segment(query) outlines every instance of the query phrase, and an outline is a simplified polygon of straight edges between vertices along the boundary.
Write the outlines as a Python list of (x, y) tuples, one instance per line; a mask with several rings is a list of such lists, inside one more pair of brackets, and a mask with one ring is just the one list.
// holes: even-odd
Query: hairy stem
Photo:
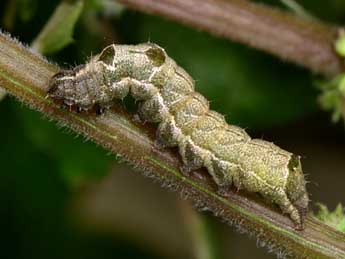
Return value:
[(146, 174), (157, 179), (165, 186), (174, 189), (190, 199), (199, 207), (210, 210), (226, 221), (236, 226), (241, 230), (255, 236), (264, 245), (280, 254), (290, 255), (294, 258), (345, 258), (345, 235), (333, 229), (310, 217), (306, 219), (306, 229), (302, 231), (295, 231), (293, 225), (288, 217), (281, 214), (280, 211), (268, 204), (264, 204), (262, 200), (254, 195), (244, 194), (233, 191), (228, 199), (220, 196), (215, 192), (215, 183), (201, 170), (198, 175), (186, 177), (181, 174), (179, 170), (181, 163), (176, 152), (158, 150), (153, 143), (154, 136), (153, 129), (148, 126), (143, 126), (135, 122), (132, 116), (118, 107), (100, 116), (75, 113), (63, 110), (46, 97), (47, 85), (52, 75), (58, 71), (58, 67), (50, 64), (45, 60), (24, 47), (4, 34), (0, 34), (0, 85), (13, 95), (31, 107), (56, 120), (61, 124), (71, 128), (76, 132), (83, 135), (123, 158)]
[(154, 14), (160, 15), (211, 33), (223, 37), (236, 41), (267, 52), (310, 69), (314, 72), (320, 73), (329, 76), (334, 76), (343, 70), (343, 64), (341, 60), (334, 51), (334, 42), (337, 36), (337, 28), (315, 20), (299, 18), (293, 14), (245, 0), (162, 0), (158, 1), (154, 0), (115, 0), (135, 9)]

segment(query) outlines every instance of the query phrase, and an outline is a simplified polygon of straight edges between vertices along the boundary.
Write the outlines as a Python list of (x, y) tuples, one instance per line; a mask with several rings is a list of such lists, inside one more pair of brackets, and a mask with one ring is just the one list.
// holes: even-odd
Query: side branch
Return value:
[(116, 0), (132, 8), (146, 12), (163, 16), (171, 19), (231, 40), (233, 40), (267, 52), (310, 69), (311, 71), (329, 76), (333, 76), (341, 72), (344, 68), (343, 64), (341, 60), (334, 51), (334, 42), (337, 37), (337, 28), (314, 20), (306, 20), (278, 9), (244, 0), (162, 0), (158, 1), (154, 0)]
[(295, 231), (292, 223), (288, 217), (283, 215), (271, 205), (264, 204), (261, 199), (253, 195), (238, 193), (232, 190), (228, 199), (222, 197), (216, 194), (214, 184), (207, 175), (200, 171), (198, 176), (185, 177), (178, 171), (181, 163), (176, 153), (156, 149), (153, 143), (154, 134), (152, 129), (148, 126), (144, 127), (134, 122), (132, 116), (119, 108), (107, 112), (101, 116), (78, 114), (62, 110), (50, 100), (46, 98), (47, 85), (50, 78), (58, 69), (4, 34), (0, 34), (0, 85), (13, 95), (33, 108), (38, 110), (62, 124), (71, 128), (76, 132), (83, 135), (106, 148), (115, 154), (119, 155), (146, 174), (158, 180), (165, 186), (172, 188), (186, 196), (199, 207), (208, 209), (226, 221), (236, 226), (241, 230), (253, 235), (270, 249), (293, 258), (345, 258), (345, 235), (329, 227), (310, 217), (306, 218), (306, 229), (302, 231)]

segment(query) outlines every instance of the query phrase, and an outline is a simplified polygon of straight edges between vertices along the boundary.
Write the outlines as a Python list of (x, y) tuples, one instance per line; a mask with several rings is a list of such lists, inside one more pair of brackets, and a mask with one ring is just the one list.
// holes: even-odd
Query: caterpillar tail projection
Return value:
[(129, 94), (139, 101), (138, 113), (144, 120), (158, 123), (157, 142), (166, 147), (178, 146), (184, 164), (183, 172), (187, 173), (205, 166), (216, 183), (221, 193), (232, 185), (250, 192), (256, 192), (260, 194), (267, 200), (278, 205), (284, 213), (289, 214), (297, 229), (304, 229), (303, 223), (308, 209), (308, 195), (299, 157), (280, 148), (272, 143), (258, 139), (251, 139), (244, 130), (236, 126), (227, 124), (223, 116), (216, 112), (209, 110), (209, 103), (203, 96), (194, 90), (194, 81), (185, 70), (180, 67), (168, 56), (163, 48), (151, 43), (135, 45), (110, 45), (84, 65), (79, 66), (71, 70), (62, 70), (51, 79), (48, 93), (50, 97), (79, 112), (87, 111), (95, 107), (99, 114), (112, 105), (114, 99), (122, 99)]

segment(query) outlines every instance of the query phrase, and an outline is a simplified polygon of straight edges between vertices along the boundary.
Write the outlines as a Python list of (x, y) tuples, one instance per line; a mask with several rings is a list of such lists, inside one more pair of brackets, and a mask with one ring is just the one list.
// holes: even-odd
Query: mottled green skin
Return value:
[(167, 147), (178, 146), (184, 165), (182, 171), (186, 173), (205, 166), (222, 192), (231, 185), (244, 190), (259, 193), (268, 200), (278, 205), (284, 213), (288, 213), (298, 229), (303, 227), (303, 222), (308, 206), (308, 196), (299, 158), (271, 143), (258, 139), (251, 139), (243, 129), (226, 123), (223, 116), (216, 112), (209, 110), (209, 103), (203, 96), (194, 91), (194, 80), (168, 56), (162, 48), (154, 44), (147, 43), (134, 46), (126, 45), (110, 45), (85, 65), (69, 71), (62, 71), (52, 78), (49, 94), (52, 98), (62, 100), (66, 106), (74, 106), (80, 111), (89, 109), (96, 105), (101, 109), (109, 107), (115, 98), (121, 99), (130, 93), (139, 103), (139, 114), (143, 120), (159, 123), (157, 134), (157, 143)]

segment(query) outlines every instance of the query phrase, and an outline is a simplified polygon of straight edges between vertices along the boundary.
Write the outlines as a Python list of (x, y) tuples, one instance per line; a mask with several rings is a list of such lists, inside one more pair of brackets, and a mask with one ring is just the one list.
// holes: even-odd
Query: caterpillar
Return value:
[(164, 49), (154, 43), (145, 43), (137, 45), (119, 45), (113, 44), (107, 47), (99, 54), (90, 59), (87, 63), (70, 70), (62, 70), (52, 77), (49, 84), (48, 96), (65, 106), (78, 112), (86, 112), (94, 108), (98, 114), (102, 114), (104, 110), (112, 106), (114, 99), (123, 99), (129, 94), (139, 102), (138, 113), (141, 119), (151, 122), (158, 123), (157, 136), (157, 143), (164, 147), (178, 147), (183, 162), (182, 173), (187, 174), (204, 166), (217, 185), (220, 195), (231, 186), (251, 192), (259, 193), (266, 200), (279, 206), (282, 212), (288, 214), (297, 229), (304, 229), (304, 220), (307, 213), (309, 200), (305, 181), (300, 162), (300, 157), (282, 149), (272, 143), (259, 139), (252, 139), (244, 130), (239, 127), (227, 124), (222, 115), (209, 109), (209, 102), (199, 93), (194, 90), (195, 83), (189, 74), (167, 55)]

